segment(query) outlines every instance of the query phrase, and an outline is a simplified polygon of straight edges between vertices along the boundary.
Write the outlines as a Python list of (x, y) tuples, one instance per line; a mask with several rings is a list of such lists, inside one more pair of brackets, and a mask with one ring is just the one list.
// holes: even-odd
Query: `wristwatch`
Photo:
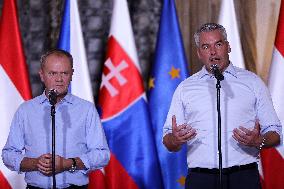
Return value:
[(71, 168), (69, 170), (70, 173), (74, 173), (75, 172), (77, 167), (76, 168), (77, 164), (76, 166), (76, 162), (75, 158), (68, 158), (71, 159), (73, 162)]

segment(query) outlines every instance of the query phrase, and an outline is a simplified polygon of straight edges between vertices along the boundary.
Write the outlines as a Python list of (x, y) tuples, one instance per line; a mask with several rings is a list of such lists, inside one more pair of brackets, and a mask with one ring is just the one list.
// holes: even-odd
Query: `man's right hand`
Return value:
[(188, 125), (187, 124), (177, 125), (175, 115), (173, 115), (172, 118), (172, 133), (170, 133), (164, 136), (163, 141), (164, 145), (166, 146), (169, 151), (179, 151), (182, 145), (188, 141), (194, 138), (197, 134), (195, 129)]

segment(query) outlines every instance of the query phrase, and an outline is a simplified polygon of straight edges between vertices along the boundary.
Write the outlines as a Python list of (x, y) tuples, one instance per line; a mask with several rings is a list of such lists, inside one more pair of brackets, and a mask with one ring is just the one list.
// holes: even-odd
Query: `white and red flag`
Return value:
[[(270, 91), (274, 106), (275, 109), (283, 127), (284, 122), (284, 81), (283, 77), (284, 73), (284, 4), (282, 1), (281, 3), (280, 11), (279, 15), (277, 31), (274, 46), (272, 62), (270, 69), (268, 86)], [(263, 189), (284, 189), (284, 156), (283, 139), (280, 146), (276, 148), (267, 149), (263, 150), (261, 154), (262, 172), (262, 177), (263, 181), (262, 185)], [(282, 137), (283, 135), (283, 128), (282, 129)]]
[(232, 50), (230, 53), (230, 61), (232, 61), (233, 65), (241, 68), (245, 68), (245, 64), (242, 49), (237, 21), (234, 2), (233, 0), (223, 0), (221, 6), (220, 14), (218, 23), (224, 26), (226, 30), (228, 40), (231, 45), (232, 46), (230, 46)]
[[(31, 98), (31, 92), (28, 73), (24, 54), (18, 20), (17, 8), (15, 0), (4, 0), (3, 5), (2, 14), (0, 22), (0, 86), (1, 90), (0, 95), (0, 119), (1, 125), (0, 148), (1, 150), (4, 146), (9, 133), (10, 123), (11, 125), (12, 118), (16, 110), (21, 103)], [(26, 185), (23, 178), (23, 174), (19, 175), (17, 172), (13, 172), (9, 170), (4, 166), (2, 161), (0, 161), (0, 188), (3, 189), (11, 189), (9, 188), (20, 189), (25, 188)]]

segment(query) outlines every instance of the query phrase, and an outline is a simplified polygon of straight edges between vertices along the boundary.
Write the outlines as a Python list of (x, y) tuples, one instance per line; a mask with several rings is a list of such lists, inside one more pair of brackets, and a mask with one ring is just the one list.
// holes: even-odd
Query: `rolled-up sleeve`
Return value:
[(108, 164), (110, 157), (110, 153), (105, 134), (100, 120), (99, 116), (95, 107), (91, 108), (88, 114), (87, 123), (87, 133), (86, 137), (88, 152), (84, 154), (81, 155), (80, 158), (84, 164), (86, 168), (87, 169), (82, 172), (86, 173), (91, 170), (99, 169), (102, 168)]
[(256, 83), (259, 86), (257, 91), (256, 92), (257, 103), (256, 101), (257, 118), (259, 119), (261, 127), (261, 134), (264, 134), (270, 131), (273, 131), (279, 134), (279, 135), (282, 139), (282, 126), (274, 108), (270, 94), (268, 89), (261, 79), (258, 79)]
[(163, 138), (166, 134), (171, 133), (172, 133), (172, 116), (174, 115), (176, 116), (176, 120), (178, 125), (185, 123), (184, 111), (184, 107), (182, 101), (181, 92), (182, 88), (182, 84), (180, 84), (175, 91), (173, 95), (169, 111), (168, 112), (166, 120), (163, 127)]
[(20, 170), (20, 166), (21, 162), (25, 156), (23, 153), (24, 146), (23, 125), (25, 121), (24, 118), (23, 112), (21, 111), (21, 107), (20, 107), (15, 114), (12, 121), (8, 138), (6, 143), (3, 149), (2, 150), (2, 158), (3, 162), (6, 166), (8, 168), (13, 171), (18, 171), (16, 172), (21, 173)]

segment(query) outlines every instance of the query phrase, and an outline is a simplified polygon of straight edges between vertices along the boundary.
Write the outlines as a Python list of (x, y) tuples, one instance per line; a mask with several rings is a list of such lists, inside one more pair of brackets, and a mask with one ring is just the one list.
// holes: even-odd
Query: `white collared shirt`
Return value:
[[(253, 147), (249, 147), (239, 144), (236, 140), (232, 138), (234, 128), (241, 126), (251, 129), (253, 128), (257, 119), (259, 120), (261, 127), (261, 133), (263, 134), (269, 131), (276, 131), (281, 137), (281, 131), (282, 127), (274, 109), (268, 89), (260, 78), (252, 72), (235, 67), (231, 63), (223, 73), (225, 78), (221, 83), (220, 99), (221, 103), (222, 148), (223, 158), (223, 168), (228, 167), (256, 162), (259, 151)], [(183, 81), (177, 88), (173, 96), (171, 104), (163, 130), (163, 135), (172, 132), (172, 116), (175, 115), (178, 125), (186, 123), (197, 130), (197, 135), (194, 139), (187, 142), (187, 162), (189, 168), (197, 167), (218, 168), (218, 129), (216, 99), (216, 80), (203, 66), (202, 70)]]

